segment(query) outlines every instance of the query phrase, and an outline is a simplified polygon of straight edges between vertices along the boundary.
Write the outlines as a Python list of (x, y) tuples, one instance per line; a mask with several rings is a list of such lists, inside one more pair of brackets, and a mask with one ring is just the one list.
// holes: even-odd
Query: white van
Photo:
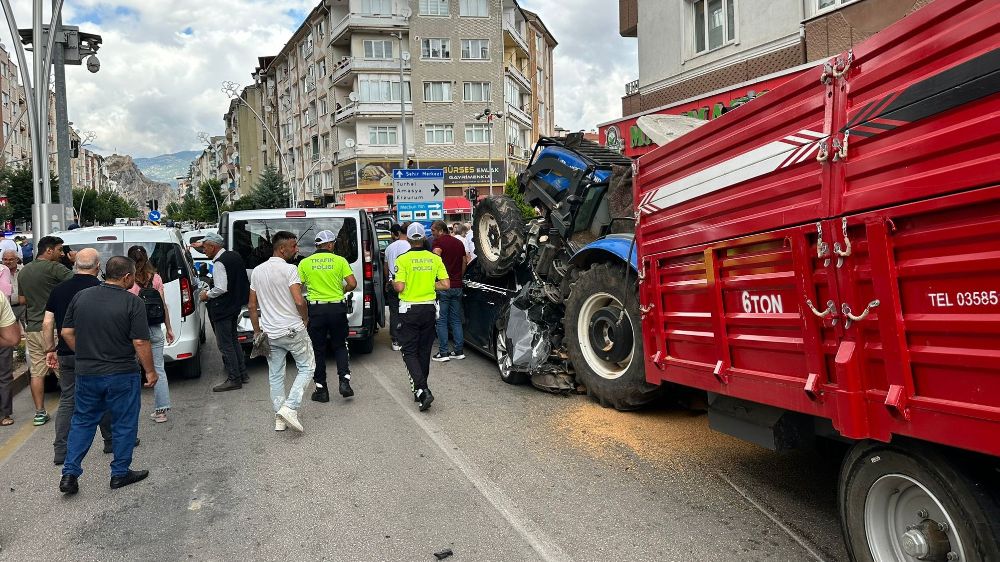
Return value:
[(100, 254), (103, 266), (111, 256), (125, 256), (129, 248), (135, 245), (142, 245), (164, 282), (164, 291), (175, 337), (174, 343), (164, 345), (164, 362), (178, 369), (177, 375), (183, 378), (196, 378), (201, 376), (201, 363), (200, 348), (205, 339), (204, 320), (204, 306), (197, 298), (198, 279), (184, 251), (181, 239), (176, 229), (145, 226), (116, 226), (112, 227), (90, 227), (52, 233), (64, 241), (64, 245), (76, 250), (88, 247), (95, 248)]
[[(250, 274), (253, 268), (269, 259), (272, 254), (271, 238), (277, 231), (289, 231), (298, 236), (299, 254), (294, 260), (295, 264), (315, 252), (315, 237), (321, 230), (330, 230), (338, 237), (333, 250), (349, 262), (358, 282), (357, 288), (347, 296), (352, 299), (353, 310), (349, 317), (349, 340), (353, 349), (361, 353), (370, 353), (374, 346), (374, 335), (385, 325), (382, 263), (379, 257), (378, 241), (375, 226), (367, 212), (359, 209), (304, 208), (300, 209), (269, 209), (227, 212), (221, 216), (219, 231), (228, 249), (235, 251), (241, 256)], [(238, 338), (244, 346), (252, 345), (252, 328), (248, 313), (244, 310), (238, 325)]]

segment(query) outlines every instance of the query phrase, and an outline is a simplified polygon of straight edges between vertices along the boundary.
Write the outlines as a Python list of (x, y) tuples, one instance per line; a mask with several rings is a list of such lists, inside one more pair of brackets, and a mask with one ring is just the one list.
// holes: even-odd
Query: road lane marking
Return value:
[(732, 488), (738, 494), (761, 513), (767, 517), (804, 549), (811, 557), (820, 562), (825, 562), (825, 559), (812, 548), (809, 545), (806, 540), (783, 523), (769, 511), (752, 498), (749, 494), (740, 488), (721, 472), (713, 471), (715, 475)]
[(414, 409), (414, 402), (408, 396), (405, 400), (386, 379), (382, 373), (373, 369), (369, 371), (383, 388), (424, 432), (439, 449), (481, 494), (522, 537), (541, 558), (547, 562), (571, 562), (572, 558), (565, 553), (535, 522), (519, 510), (513, 501), (471, 461), (461, 451), (439, 426)]
[[(33, 434), (36, 430), (45, 426), (35, 426), (26, 422), (9, 439), (0, 446), (0, 465), (4, 464)], [(53, 412), (52, 417), (48, 423), (55, 424), (55, 409), (58, 407), (59, 398), (51, 398), (45, 403), (46, 411)]]

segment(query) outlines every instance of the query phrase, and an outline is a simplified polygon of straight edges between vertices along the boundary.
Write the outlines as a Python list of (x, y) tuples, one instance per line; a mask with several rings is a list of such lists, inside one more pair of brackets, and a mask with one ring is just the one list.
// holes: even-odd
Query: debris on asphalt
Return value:
[(442, 560), (449, 557), (453, 555), (453, 551), (449, 548), (442, 550), (434, 553), (434, 555), (438, 560)]

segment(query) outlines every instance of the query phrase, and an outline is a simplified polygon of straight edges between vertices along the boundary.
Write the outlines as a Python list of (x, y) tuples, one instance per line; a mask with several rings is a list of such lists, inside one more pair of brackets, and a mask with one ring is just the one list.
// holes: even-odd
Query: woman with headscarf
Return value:
[(164, 339), (164, 331), (158, 323), (149, 326), (154, 366), (157, 372), (158, 378), (154, 388), (154, 411), (150, 417), (157, 423), (167, 422), (167, 411), (171, 408), (168, 384), (164, 364), (164, 342), (171, 343), (175, 340), (171, 326), (169, 309), (166, 305), (163, 282), (154, 265), (150, 261), (146, 250), (143, 246), (137, 245), (129, 248), (127, 254), (136, 264), (135, 283), (129, 291), (138, 296), (143, 288), (153, 288), (159, 293), (164, 309), (166, 333)]

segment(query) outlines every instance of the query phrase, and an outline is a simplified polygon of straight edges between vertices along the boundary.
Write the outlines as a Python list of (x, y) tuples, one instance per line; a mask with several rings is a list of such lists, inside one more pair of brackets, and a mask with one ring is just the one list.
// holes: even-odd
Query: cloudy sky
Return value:
[[(67, 67), (70, 119), (79, 130), (96, 132), (95, 149), (144, 157), (199, 148), (198, 131), (221, 134), (224, 129), (222, 117), (229, 104), (220, 87), (225, 79), (248, 84), (258, 56), (276, 54), (317, 1), (307, 0), (65, 0), (64, 22), (103, 36), (100, 73), (90, 74), (84, 67)], [(524, 7), (538, 13), (559, 43), (555, 53), (556, 124), (571, 130), (592, 129), (597, 123), (619, 116), (625, 83), (637, 77), (635, 39), (622, 39), (617, 33), (617, 3), (610, 0), (521, 0)], [(13, 0), (18, 27), (31, 27), (31, 3), (26, 0)], [(0, 37), (12, 56), (10, 35), (5, 25)]]

